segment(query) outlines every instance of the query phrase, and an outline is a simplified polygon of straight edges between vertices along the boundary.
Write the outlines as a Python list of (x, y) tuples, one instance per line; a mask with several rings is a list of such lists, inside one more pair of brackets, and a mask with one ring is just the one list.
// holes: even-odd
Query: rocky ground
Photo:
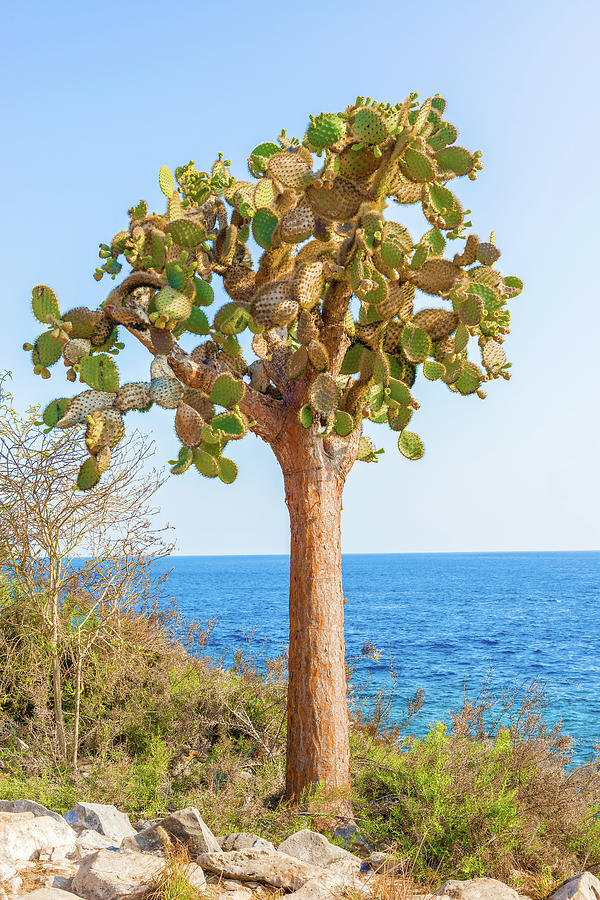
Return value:
[[(305, 829), (292, 834), (277, 847), (255, 834), (243, 833), (214, 836), (196, 808), (181, 809), (158, 821), (131, 824), (128, 816), (113, 806), (81, 802), (64, 817), (30, 800), (0, 801), (0, 900), (15, 900), (21, 896), (33, 900), (135, 900), (150, 895), (164, 881), (175, 848), (186, 846), (189, 856), (179, 856), (179, 872), (184, 871), (187, 887), (186, 900), (197, 891), (204, 899), (245, 900), (278, 897), (300, 900), (330, 900), (334, 898), (385, 897), (405, 896), (409, 900), (424, 900), (424, 896), (408, 891), (389, 893), (396, 859), (371, 851), (352, 825), (343, 826), (338, 833), (359, 855), (330, 842), (321, 834)], [(442, 900), (528, 900), (495, 879), (481, 878), (464, 881), (446, 881), (433, 894)], [(600, 881), (587, 871), (566, 882), (553, 894), (551, 900), (600, 900)], [(386, 872), (387, 888), (382, 889), (382, 872)], [(175, 891), (163, 895), (177, 900)]]

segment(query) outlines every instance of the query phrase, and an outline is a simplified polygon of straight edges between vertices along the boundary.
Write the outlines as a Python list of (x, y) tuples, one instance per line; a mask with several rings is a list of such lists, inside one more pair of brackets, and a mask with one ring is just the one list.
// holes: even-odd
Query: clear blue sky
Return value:
[[(233, 173), (243, 178), (248, 151), (286, 128), (290, 134), (303, 134), (310, 113), (342, 109), (359, 94), (396, 102), (415, 89), (423, 99), (438, 91), (448, 99), (447, 117), (459, 127), (460, 144), (483, 151), (485, 169), (474, 184), (463, 178), (458, 191), (481, 237), (495, 229), (503, 273), (521, 275), (527, 288), (513, 304), (513, 331), (505, 346), (513, 366), (513, 380), (493, 382), (486, 401), (455, 396), (437, 383), (419, 383), (415, 392), (422, 408), (412, 421), (426, 443), (426, 457), (416, 464), (399, 456), (393, 433), (372, 425), (376, 443), (387, 450), (378, 465), (356, 464), (346, 487), (343, 524), (345, 552), (595, 549), (600, 547), (600, 443), (598, 369), (600, 323), (597, 159), (599, 135), (597, 46), (600, 8), (596, 2), (421, 3), (279, 2), (176, 5), (150, 2), (4, 4), (0, 60), (3, 137), (0, 147), (2, 180), (3, 318), (1, 368), (13, 369), (19, 406), (71, 392), (59, 365), (50, 382), (35, 378), (21, 345), (40, 331), (29, 310), (30, 287), (41, 282), (54, 287), (64, 308), (101, 302), (111, 283), (92, 281), (98, 246), (127, 224), (126, 209), (142, 197), (159, 209), (158, 168), (195, 160), (203, 169), (221, 149), (233, 162)], [(286, 553), (289, 528), (279, 472), (266, 446), (252, 436), (234, 446), (241, 476), (229, 487), (189, 473), (161, 489), (162, 514), (175, 526), (179, 553)], [(156, 432), (159, 460), (170, 458), (177, 445), (168, 412), (158, 410), (137, 421)], [(125, 380), (147, 378), (147, 359), (136, 351), (121, 372)]]

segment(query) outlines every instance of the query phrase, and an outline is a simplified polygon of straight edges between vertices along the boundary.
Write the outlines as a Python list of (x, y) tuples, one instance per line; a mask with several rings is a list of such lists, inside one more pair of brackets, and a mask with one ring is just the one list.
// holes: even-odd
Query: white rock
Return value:
[(23, 862), (46, 852), (63, 857), (74, 850), (76, 837), (75, 833), (65, 821), (45, 816), (36, 816), (31, 812), (0, 813), (0, 851), (2, 861), (9, 864)]
[(65, 822), (64, 817), (57, 813), (48, 809), (37, 802), (25, 799), (11, 801), (5, 800), (0, 800), (0, 812), (30, 812), (37, 817), (49, 817), (61, 822)]
[(176, 841), (186, 844), (193, 854), (218, 852), (222, 849), (216, 838), (203, 820), (197, 808), (187, 808), (175, 812), (160, 820), (156, 825), (135, 834), (123, 841), (121, 845), (121, 850), (148, 851), (162, 848), (163, 842), (158, 831), (160, 827), (172, 838)]
[(115, 842), (109, 837), (91, 829), (85, 829), (79, 833), (76, 839), (76, 844), (74, 852), (72, 855), (76, 858), (80, 858), (86, 856), (95, 851), (103, 849), (115, 848)]
[(259, 849), (275, 851), (275, 847), (272, 843), (253, 833), (233, 833), (217, 838), (221, 850), (226, 851), (249, 849)]
[(43, 888), (39, 888), (29, 893), (22, 895), (21, 900), (80, 900), (72, 893), (58, 888), (47, 887)]
[[(126, 896), (130, 898), (140, 897), (147, 891), (149, 886), (164, 869), (165, 859), (150, 854), (132, 853), (121, 854), (106, 850), (100, 850), (86, 858), (81, 865), (73, 881), (73, 891), (86, 900), (114, 900)], [(192, 864), (189, 868), (189, 881), (197, 890), (201, 891), (207, 888), (203, 871), (199, 866)]]
[(200, 854), (197, 861), (204, 869), (221, 875), (225, 877), (238, 879), (242, 881), (256, 881), (289, 891), (296, 891), (311, 879), (321, 880), (336, 889), (341, 890), (348, 885), (348, 879), (281, 852), (256, 849), (246, 849), (235, 851), (224, 851), (217, 853)]
[(17, 866), (4, 860), (0, 856), (0, 882), (4, 882), (8, 881), (13, 878), (17, 871)]
[(478, 878), (466, 880), (449, 880), (443, 883), (434, 895), (445, 895), (456, 900), (519, 900), (518, 892), (499, 881), (491, 878)]
[(600, 880), (590, 872), (584, 872), (573, 877), (562, 884), (551, 896), (550, 900), (600, 900)]
[(66, 821), (76, 829), (81, 831), (91, 829), (112, 839), (118, 847), (124, 838), (135, 835), (135, 831), (131, 824), (128, 816), (112, 805), (88, 803), (78, 803), (74, 809), (69, 811), (65, 816)]
[(307, 829), (303, 829), (291, 835), (279, 845), (278, 850), (291, 856), (321, 867), (336, 874), (352, 876), (359, 873), (362, 861), (359, 857), (342, 848), (330, 843), (324, 835)]
[(329, 887), (318, 879), (310, 879), (303, 887), (298, 890), (286, 895), (285, 900), (315, 900), (338, 900), (339, 896), (339, 891), (334, 890)]

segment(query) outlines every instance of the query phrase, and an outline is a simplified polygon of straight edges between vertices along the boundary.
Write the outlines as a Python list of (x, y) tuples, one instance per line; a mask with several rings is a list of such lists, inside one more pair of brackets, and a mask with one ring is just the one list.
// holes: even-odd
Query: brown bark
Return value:
[(335, 445), (292, 423), (281, 433), (285, 436), (272, 446), (282, 467), (291, 531), (289, 614), (290, 618), (286, 798), (294, 803), (320, 786), (329, 797), (328, 809), (350, 815), (350, 778), (349, 727), (345, 670), (344, 605), (341, 570), (341, 525), (342, 493), (346, 475), (355, 459), (357, 439), (336, 450)]

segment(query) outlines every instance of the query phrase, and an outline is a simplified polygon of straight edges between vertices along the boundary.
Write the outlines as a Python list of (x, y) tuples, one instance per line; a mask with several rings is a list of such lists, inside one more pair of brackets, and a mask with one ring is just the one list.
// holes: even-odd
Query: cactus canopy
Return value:
[[(89, 455), (77, 482), (82, 490), (93, 488), (110, 462), (110, 450), (123, 437), (123, 416), (158, 405), (171, 412), (181, 449), (171, 471), (179, 475), (190, 468), (228, 483), (234, 480), (238, 467), (223, 453), (227, 445), (253, 431), (264, 437), (280, 411), (292, 407), (303, 428), (349, 441), (367, 419), (397, 431), (399, 452), (411, 460), (423, 456), (423, 442), (409, 427), (418, 404), (410, 392), (419, 371), (457, 394), (484, 397), (483, 383), (510, 375), (502, 343), (511, 323), (508, 302), (522, 291), (521, 280), (498, 272), (494, 235), (484, 242), (468, 230), (472, 224), (454, 191), (456, 178), (477, 178), (482, 156), (457, 145), (457, 128), (444, 118), (446, 103), (439, 94), (420, 103), (415, 93), (395, 106), (360, 97), (342, 112), (313, 115), (302, 140), (281, 135), (256, 147), (248, 158), (249, 180), (234, 179), (221, 153), (209, 172), (198, 170), (193, 161), (172, 171), (164, 165), (158, 174), (166, 208), (150, 213), (143, 200), (130, 209), (128, 226), (100, 248), (101, 264), (94, 279), (116, 278), (127, 265), (128, 273), (97, 310), (80, 307), (63, 312), (50, 287), (33, 287), (32, 312), (47, 329), (24, 348), (30, 351), (35, 373), (45, 378), (62, 357), (69, 381), (81, 380), (85, 389), (73, 398), (53, 399), (42, 416), (49, 427), (85, 426)], [(153, 355), (149, 380), (121, 385), (115, 358), (123, 348), (118, 332), (136, 336)], [(421, 205), (426, 231), (418, 237), (386, 214), (390, 202)], [(357, 459), (377, 462), (378, 454), (365, 437), (357, 451)], [(216, 302), (211, 281), (221, 275), (228, 302)]]

